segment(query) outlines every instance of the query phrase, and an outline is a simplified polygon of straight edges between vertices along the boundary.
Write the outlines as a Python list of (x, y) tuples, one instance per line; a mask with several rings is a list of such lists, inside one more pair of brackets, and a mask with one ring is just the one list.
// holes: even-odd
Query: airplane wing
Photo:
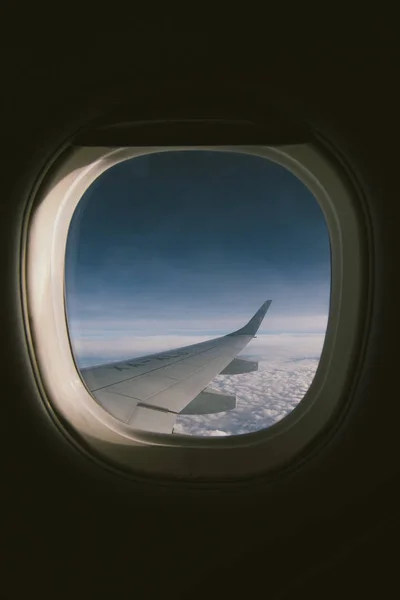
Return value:
[(81, 368), (80, 372), (86, 386), (98, 403), (114, 417), (130, 425), (133, 429), (163, 433), (172, 433), (176, 417), (180, 414), (207, 414), (229, 410), (236, 407), (236, 397), (206, 387), (217, 374), (230, 374), (254, 371), (258, 369), (258, 362), (235, 358), (238, 354), (254, 337), (272, 301), (267, 300), (245, 326), (233, 333), (204, 342), (138, 358), (87, 368)]

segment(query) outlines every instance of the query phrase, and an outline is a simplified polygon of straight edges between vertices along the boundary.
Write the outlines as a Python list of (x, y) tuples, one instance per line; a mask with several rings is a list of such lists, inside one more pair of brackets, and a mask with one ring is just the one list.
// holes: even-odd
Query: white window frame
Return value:
[[(363, 289), (362, 230), (353, 192), (345, 175), (312, 144), (274, 147), (246, 146), (213, 146), (132, 148), (76, 147), (62, 155), (44, 178), (34, 198), (26, 222), (23, 287), (25, 302), (27, 335), (41, 396), (50, 416), (66, 436), (84, 452), (113, 468), (135, 474), (192, 479), (221, 480), (259, 475), (286, 465), (305, 449), (329, 422), (345, 395), (349, 385), (349, 370), (354, 362), (354, 354), (359, 344), (360, 316)], [(269, 428), (257, 432), (236, 436), (199, 438), (190, 436), (154, 434), (135, 431), (106, 412), (93, 398), (85, 387), (75, 364), (69, 338), (65, 304), (65, 255), (69, 226), (76, 207), (85, 192), (97, 177), (118, 163), (147, 154), (180, 150), (199, 150), (237, 152), (266, 158), (287, 168), (306, 185), (319, 203), (326, 219), (331, 245), (331, 293), (328, 325), (319, 365), (310, 387), (302, 400), (290, 414)]]

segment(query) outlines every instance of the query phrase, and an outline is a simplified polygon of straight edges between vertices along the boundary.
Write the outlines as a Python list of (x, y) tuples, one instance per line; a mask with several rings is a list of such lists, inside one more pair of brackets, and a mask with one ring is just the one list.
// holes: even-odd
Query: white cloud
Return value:
[[(303, 398), (313, 379), (317, 368), (324, 339), (323, 335), (279, 335), (275, 336), (260, 336), (247, 347), (248, 351), (242, 355), (259, 358), (259, 371), (252, 373), (227, 376), (217, 375), (208, 387), (236, 395), (237, 401), (236, 409), (228, 412), (211, 415), (187, 415), (178, 417), (175, 429), (176, 433), (204, 436), (244, 434), (269, 427), (291, 412)], [(260, 360), (260, 352), (264, 353)]]
[(208, 385), (214, 389), (236, 395), (237, 401), (236, 409), (228, 412), (211, 415), (187, 415), (178, 417), (174, 432), (189, 435), (211, 436), (218, 435), (232, 435), (248, 433), (269, 427), (291, 412), (303, 398), (309, 387), (315, 374), (319, 359), (310, 359), (304, 358), (297, 361), (278, 361), (272, 364), (268, 361), (259, 362), (259, 372), (228, 376), (218, 376)]

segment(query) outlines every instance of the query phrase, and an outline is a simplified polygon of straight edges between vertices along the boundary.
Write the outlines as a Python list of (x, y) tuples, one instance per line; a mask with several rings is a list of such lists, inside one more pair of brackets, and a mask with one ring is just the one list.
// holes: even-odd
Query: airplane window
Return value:
[(243, 434), (267, 428), (288, 415), (303, 398), (313, 379), (319, 362), (328, 321), (331, 270), (329, 233), (321, 207), (306, 186), (287, 169), (265, 158), (240, 152), (188, 150), (157, 152), (121, 162), (100, 175), (85, 192), (73, 215), (67, 241), (65, 271), (65, 300), (71, 347), (77, 367), (88, 390), (107, 412), (134, 429), (198, 436), (227, 436)]

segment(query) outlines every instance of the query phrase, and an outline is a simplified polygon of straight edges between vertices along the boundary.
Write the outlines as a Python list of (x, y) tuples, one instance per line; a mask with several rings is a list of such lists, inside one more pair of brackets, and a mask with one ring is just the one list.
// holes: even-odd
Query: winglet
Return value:
[(273, 300), (267, 300), (260, 308), (244, 327), (234, 332), (234, 335), (248, 335), (255, 336), (261, 324), (270, 305)]

